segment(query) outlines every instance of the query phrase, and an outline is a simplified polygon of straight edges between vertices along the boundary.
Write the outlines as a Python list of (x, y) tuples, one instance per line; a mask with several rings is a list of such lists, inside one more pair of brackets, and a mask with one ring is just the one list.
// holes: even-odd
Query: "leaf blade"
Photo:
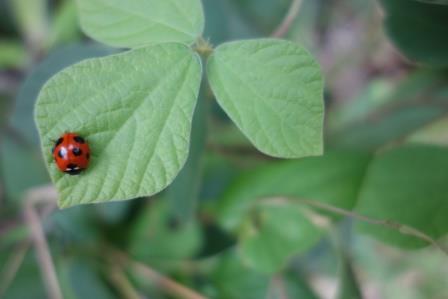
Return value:
[(193, 42), (202, 34), (204, 27), (204, 16), (201, 2), (198, 0), (187, 0), (181, 1), (171, 0), (167, 1), (145, 0), (122, 1), (118, 0), (78, 0), (81, 27), (88, 35), (97, 40), (112, 46), (119, 47), (127, 47), (132, 48), (153, 43), (172, 42), (180, 42), (189, 44)]
[(298, 158), (306, 156), (321, 155), (323, 150), (322, 130), (324, 109), (323, 100), (323, 83), (318, 65), (306, 50), (291, 42), (273, 39), (260, 39), (227, 43), (219, 46), (209, 58), (207, 69), (209, 80), (213, 91), (219, 104), (239, 128), (260, 151), (271, 156), (285, 158)]
[[(447, 191), (446, 181), (448, 176), (445, 170), (448, 166), (447, 150), (442, 147), (417, 144), (410, 144), (405, 146), (382, 153), (375, 158), (370, 165), (363, 185), (355, 211), (360, 214), (377, 219), (391, 220), (395, 222), (415, 228), (436, 240), (445, 235), (448, 230), (448, 223), (446, 215), (448, 214)], [(414, 237), (405, 235), (398, 231), (376, 225), (360, 222), (356, 226), (361, 232), (366, 233), (382, 241), (395, 246), (405, 248), (420, 248), (430, 244)]]
[[(76, 204), (119, 200), (151, 195), (163, 189), (173, 180), (184, 164), (188, 153), (192, 117), (197, 98), (201, 77), (200, 58), (187, 47), (181, 44), (172, 43), (142, 48), (120, 54), (97, 59), (86, 60), (59, 73), (46, 84), (40, 93), (35, 113), (45, 159), (52, 179), (61, 194), (59, 204), (62, 208)], [(89, 141), (92, 151), (91, 165), (87, 171), (78, 177), (69, 177), (60, 173), (52, 162), (51, 151), (52, 141), (65, 131), (75, 131), (82, 135)]]

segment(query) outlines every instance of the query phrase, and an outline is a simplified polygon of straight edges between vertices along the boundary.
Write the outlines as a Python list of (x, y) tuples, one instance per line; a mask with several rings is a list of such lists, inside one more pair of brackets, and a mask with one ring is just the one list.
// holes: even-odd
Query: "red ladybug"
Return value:
[(57, 166), (61, 171), (66, 173), (70, 175), (77, 175), (87, 168), (89, 163), (90, 157), (90, 150), (88, 145), (84, 138), (75, 133), (66, 133), (56, 141), (54, 146), (52, 150), (52, 154)]

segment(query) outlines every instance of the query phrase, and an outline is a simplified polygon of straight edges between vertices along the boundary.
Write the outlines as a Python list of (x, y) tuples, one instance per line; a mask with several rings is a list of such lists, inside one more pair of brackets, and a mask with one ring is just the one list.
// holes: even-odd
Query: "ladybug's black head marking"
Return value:
[(74, 136), (74, 140), (78, 143), (84, 144), (85, 143), (85, 139), (83, 137), (79, 136)]
[(78, 165), (70, 163), (69, 165), (68, 163), (66, 170), (64, 172), (70, 175), (76, 175), (80, 174), (83, 170)]

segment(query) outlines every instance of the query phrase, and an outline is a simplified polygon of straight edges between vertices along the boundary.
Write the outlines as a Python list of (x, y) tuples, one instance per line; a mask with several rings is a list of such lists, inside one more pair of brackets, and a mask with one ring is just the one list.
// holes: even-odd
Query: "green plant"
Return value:
[[(447, 281), (446, 253), (448, 169), (446, 39), (441, 38), (448, 25), (447, 0), (381, 0), (384, 24), (375, 1), (203, 0), (207, 26), (205, 30), (201, 2), (184, 0), (78, 1), (35, 0), (31, 7), (26, 0), (13, 0), (19, 24), (0, 46), (0, 64), (8, 69), (0, 72), (0, 139), (0, 298), (48, 298), (50, 293), (61, 293), (51, 298), (163, 298), (167, 295), (233, 299), (246, 298), (326, 298), (319, 293), (327, 284), (308, 284), (309, 278), (338, 283), (338, 298), (361, 298), (366, 283), (386, 298), (445, 298)], [(78, 177), (65, 176), (56, 171), (49, 152), (53, 140), (66, 130), (75, 130), (87, 137), (96, 155), (89, 171)], [(297, 43), (277, 39), (238, 40), (242, 38), (283, 35), (308, 47), (325, 64), (325, 152), (322, 156), (322, 83), (317, 65)], [(37, 95), (46, 80), (59, 71), (42, 90), (36, 112), (46, 163), (42, 161), (32, 114)], [(81, 42), (78, 14), (85, 32), (95, 39), (118, 48)], [(357, 47), (339, 48), (349, 33)], [(7, 17), (4, 2), (0, 1), (0, 28)], [(15, 82), (33, 68), (21, 87), (2, 83)], [(46, 173), (45, 163), (62, 196), (58, 196)], [(213, 48), (201, 35), (218, 44), (229, 39), (237, 40)], [(402, 277), (415, 277), (419, 278), (404, 287)], [(383, 30), (405, 59), (392, 50)], [(50, 211), (59, 197), (59, 206), (73, 208)], [(36, 260), (33, 250), (52, 258)], [(113, 203), (107, 201), (139, 197), (144, 198)], [(78, 44), (55, 49), (66, 42)], [(14, 104), (11, 95), (19, 92)], [(78, 205), (103, 201), (95, 205)]]
[[(219, 104), (251, 142), (261, 151), (269, 155), (282, 158), (296, 158), (323, 154), (323, 85), (319, 67), (311, 55), (296, 43), (275, 39), (261, 39), (226, 43), (214, 49), (201, 37), (205, 23), (200, 0), (176, 1), (145, 0), (125, 2), (121, 1), (78, 0), (81, 24), (85, 32), (92, 37), (111, 46), (133, 49), (103, 58), (93, 58), (74, 65), (58, 73), (43, 87), (36, 105), (35, 116), (44, 155), (49, 172), (60, 193), (59, 206), (66, 207), (78, 204), (129, 199), (157, 193), (170, 184), (182, 168), (188, 156), (190, 131), (202, 77), (201, 57), (207, 64), (207, 78)], [(81, 176), (69, 178), (56, 170), (50, 153), (54, 140), (64, 131), (75, 131), (89, 139), (92, 150), (92, 162), (89, 170)]]

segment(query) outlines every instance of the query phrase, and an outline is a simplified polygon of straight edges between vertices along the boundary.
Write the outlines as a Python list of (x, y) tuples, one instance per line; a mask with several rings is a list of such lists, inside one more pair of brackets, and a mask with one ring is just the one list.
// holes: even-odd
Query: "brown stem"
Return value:
[(175, 297), (186, 299), (207, 299), (207, 298), (193, 290), (188, 288), (165, 276), (161, 274), (149, 266), (140, 262), (130, 259), (127, 254), (114, 250), (113, 254), (116, 258), (114, 259), (122, 262), (124, 266), (129, 266), (131, 270), (144, 279), (152, 281), (156, 285), (167, 293)]
[(52, 299), (61, 299), (63, 298), (60, 286), (59, 285), (55, 269), (42, 225), (36, 210), (36, 205), (39, 203), (45, 203), (54, 207), (56, 206), (56, 193), (53, 187), (43, 187), (30, 191), (27, 195), (25, 201), (24, 214), (25, 220), (29, 228), (31, 235), (31, 239), (35, 246), (39, 265), (42, 274), (49, 298)]
[(22, 264), (25, 257), (30, 247), (31, 243), (29, 240), (25, 240), (18, 245), (16, 250), (12, 253), (10, 258), (8, 259), (3, 271), (0, 277), (0, 298), (3, 296), (13, 280)]
[[(277, 297), (280, 299), (289, 299), (289, 297), (286, 290), (284, 281), (280, 274), (276, 274), (278, 275), (274, 275), (271, 281), (270, 291), (269, 293), (269, 297)], [(277, 292), (276, 292), (272, 290), (277, 290)]]
[(376, 219), (347, 210), (314, 200), (302, 199), (274, 198), (269, 198), (263, 201), (263, 203), (272, 204), (283, 204), (300, 203), (305, 204), (312, 207), (324, 210), (337, 214), (366, 222), (371, 224), (383, 226), (397, 231), (401, 234), (411, 236), (429, 243), (440, 250), (448, 256), (448, 249), (445, 248), (435, 240), (423, 232), (415, 228), (399, 223), (389, 220)]
[(302, 5), (302, 0), (292, 0), (291, 4), (288, 11), (280, 25), (279, 25), (271, 35), (273, 37), (279, 38), (285, 36), (289, 30), (294, 21), (298, 15), (300, 11), (301, 3)]
[(110, 280), (114, 285), (118, 289), (122, 296), (122, 298), (129, 299), (140, 299), (140, 295), (138, 293), (134, 288), (130, 282), (121, 268), (115, 265), (112, 268), (109, 272), (109, 278)]

